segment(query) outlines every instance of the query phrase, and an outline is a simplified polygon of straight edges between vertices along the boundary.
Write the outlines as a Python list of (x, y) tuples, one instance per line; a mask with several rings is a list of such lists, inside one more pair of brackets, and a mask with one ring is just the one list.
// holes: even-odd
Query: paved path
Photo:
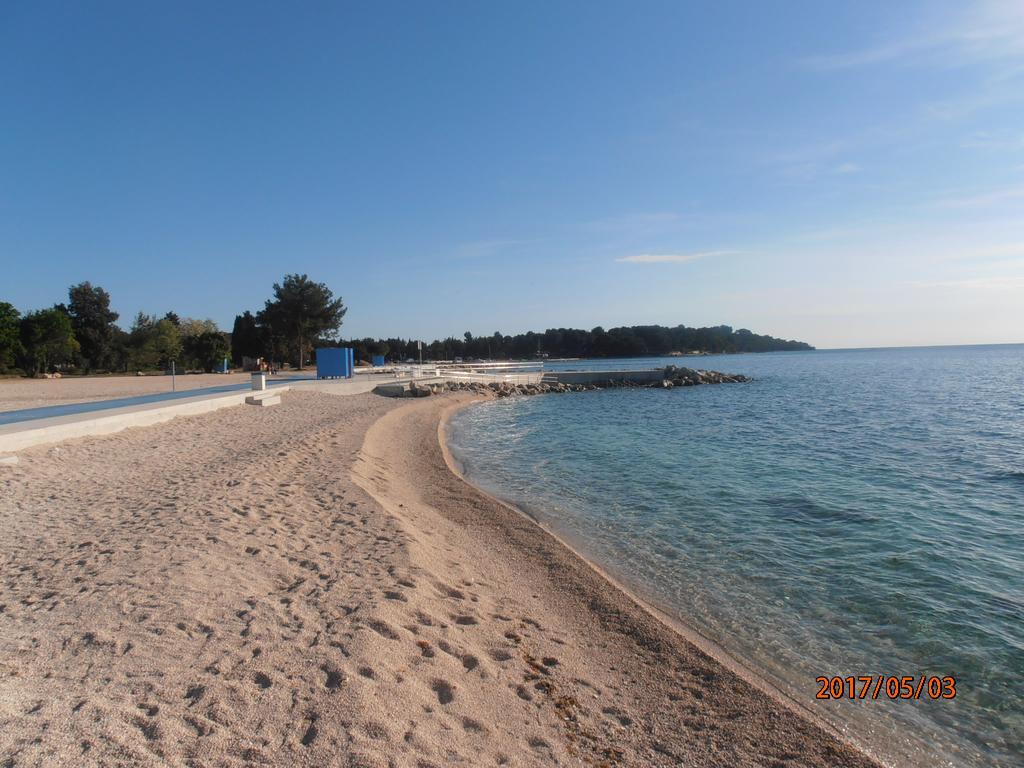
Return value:
[[(21, 450), (28, 447), (78, 437), (116, 432), (129, 427), (146, 426), (166, 421), (180, 415), (193, 415), (243, 403), (252, 390), (249, 382), (175, 392), (168, 392), (139, 396), (0, 412), (0, 453)], [(297, 377), (276, 379), (268, 382), (268, 386), (285, 391), (292, 389), (310, 389), (333, 395), (351, 395), (369, 392), (386, 377), (366, 375), (348, 380), (318, 380), (312, 377)]]
[[(202, 396), (209, 396), (221, 393), (249, 390), (251, 385), (248, 381), (226, 385), (111, 399), (57, 405), (0, 412), (0, 425), (4, 425), (41, 419), (89, 413), (113, 409)], [(315, 379), (284, 379), (267, 381), (269, 386), (277, 386)]]

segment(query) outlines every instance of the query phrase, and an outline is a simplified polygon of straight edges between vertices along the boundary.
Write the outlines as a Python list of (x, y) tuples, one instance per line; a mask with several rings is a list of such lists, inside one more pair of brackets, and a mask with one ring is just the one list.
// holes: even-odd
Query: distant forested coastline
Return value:
[(68, 302), (24, 312), (0, 300), (0, 375), (23, 375), (175, 370), (184, 371), (223, 371), (228, 360), (236, 369), (266, 361), (301, 368), (314, 362), (314, 349), (324, 346), (352, 346), (359, 362), (382, 356), (389, 362), (412, 360), (578, 358), (624, 357), (809, 350), (811, 345), (725, 326), (701, 327), (647, 325), (588, 330), (561, 328), (511, 335), (475, 336), (470, 332), (430, 342), (415, 338), (341, 339), (340, 331), (347, 308), (325, 283), (317, 283), (304, 274), (287, 274), (273, 289), (263, 308), (236, 315), (230, 334), (212, 320), (181, 317), (171, 310), (162, 315), (138, 312), (126, 330), (117, 324), (119, 313), (112, 311), (110, 293), (86, 281), (69, 287)]
[[(423, 345), (423, 359), (448, 360), (458, 357), (466, 359), (498, 359), (630, 357), (810, 350), (815, 348), (804, 342), (778, 338), (728, 326), (701, 327), (644, 325), (605, 329), (599, 326), (591, 330), (560, 328), (511, 336), (497, 332), (488, 336), (474, 336), (468, 331), (460, 338), (452, 337)], [(382, 355), (391, 360), (417, 359), (419, 354), (416, 339), (385, 338), (339, 340), (338, 345), (353, 346), (359, 359), (369, 359), (373, 355)]]

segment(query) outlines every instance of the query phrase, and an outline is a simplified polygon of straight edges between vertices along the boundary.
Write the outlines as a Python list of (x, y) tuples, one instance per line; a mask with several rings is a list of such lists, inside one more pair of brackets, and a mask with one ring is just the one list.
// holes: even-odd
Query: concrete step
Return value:
[(275, 393), (273, 394), (268, 393), (264, 394), (248, 396), (245, 400), (246, 404), (264, 407), (280, 404), (281, 398), (279, 394)]

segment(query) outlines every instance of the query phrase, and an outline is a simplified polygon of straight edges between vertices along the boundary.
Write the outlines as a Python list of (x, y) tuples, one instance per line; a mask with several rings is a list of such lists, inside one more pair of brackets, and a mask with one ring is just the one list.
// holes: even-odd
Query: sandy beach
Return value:
[(633, 600), (531, 520), (466, 483), (450, 470), (440, 436), (449, 412), (473, 400), (465, 394), (405, 400), (292, 391), (273, 409), (237, 407), (161, 425), (23, 451), (19, 465), (0, 468), (0, 765), (152, 766), (163, 765), (444, 766), (448, 765), (875, 766), (874, 762), (806, 716), (714, 659)]

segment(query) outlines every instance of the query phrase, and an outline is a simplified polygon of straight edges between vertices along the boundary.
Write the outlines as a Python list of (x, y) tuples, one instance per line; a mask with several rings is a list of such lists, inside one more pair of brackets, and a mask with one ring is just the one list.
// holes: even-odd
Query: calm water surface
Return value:
[[(1024, 345), (715, 356), (689, 360), (593, 361), (547, 367), (634, 368), (673, 362), (756, 377), (751, 384), (656, 390), (618, 390), (508, 399), (460, 411), (451, 424), (452, 451), (473, 481), (528, 511), (646, 598), (714, 640), (889, 762), (901, 765), (1024, 766)], [(817, 702), (815, 676), (880, 674), (956, 676), (956, 700)]]

